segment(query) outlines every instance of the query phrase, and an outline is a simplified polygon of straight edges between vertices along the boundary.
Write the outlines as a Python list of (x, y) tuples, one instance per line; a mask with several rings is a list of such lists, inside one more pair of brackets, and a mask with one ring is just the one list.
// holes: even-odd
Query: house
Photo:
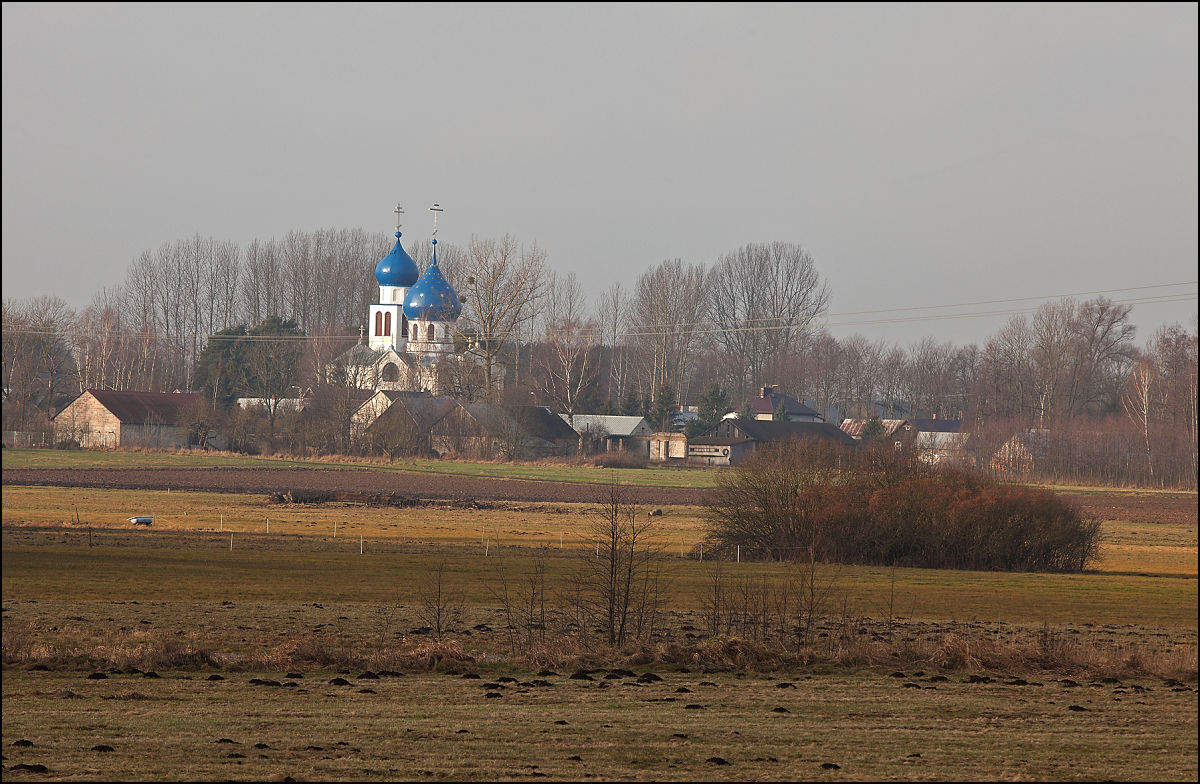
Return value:
[(935, 416), (929, 419), (913, 419), (913, 423), (918, 432), (916, 447), (921, 460), (932, 465), (953, 463), (964, 464), (971, 462), (971, 458), (967, 450), (970, 434), (961, 432), (961, 420), (940, 419)]
[(146, 447), (168, 449), (190, 447), (187, 428), (181, 425), (188, 407), (204, 405), (204, 399), (196, 393), (165, 393), (90, 389), (83, 392), (54, 417), (52, 422), (57, 442), (74, 441), (84, 448)]
[(1003, 444), (993, 455), (989, 463), (991, 470), (1003, 473), (1030, 473), (1042, 467), (1050, 452), (1050, 430), (1033, 428), (1015, 435)]
[(759, 397), (750, 400), (748, 405), (753, 419), (758, 420), (794, 422), (825, 422), (817, 411), (784, 393), (776, 391), (774, 386), (763, 386)]
[(452, 401), (452, 408), (432, 426), (430, 433), (431, 448), (438, 453), (483, 459), (498, 457), (509, 459), (532, 459), (573, 454), (577, 448), (578, 434), (557, 415), (544, 406), (508, 406)]
[[(876, 418), (864, 419), (844, 419), (839, 427), (857, 442), (862, 443), (865, 438), (872, 443), (890, 443), (895, 452), (911, 452), (916, 446), (918, 432), (913, 424), (907, 419), (880, 419)], [(878, 429), (873, 428), (872, 423), (878, 423)]]
[(628, 416), (577, 414), (570, 418), (563, 414), (559, 414), (578, 434), (582, 452), (601, 451), (626, 451), (642, 456), (649, 456), (649, 441), (654, 431), (644, 416)]

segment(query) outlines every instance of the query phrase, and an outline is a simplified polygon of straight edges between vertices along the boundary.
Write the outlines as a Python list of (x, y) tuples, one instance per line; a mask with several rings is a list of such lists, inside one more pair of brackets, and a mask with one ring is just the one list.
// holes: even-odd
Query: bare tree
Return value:
[(454, 603), (454, 594), (448, 579), (448, 567), (444, 560), (427, 570), (417, 588), (418, 600), (416, 615), (429, 629), (436, 638), (441, 639), (444, 635), (451, 617), (458, 609)]
[(828, 285), (822, 281), (810, 255), (799, 245), (781, 242), (767, 244), (748, 244), (720, 258), (709, 274), (710, 314), (716, 328), (714, 338), (720, 347), (727, 384), (737, 399), (744, 397), (763, 381), (767, 364), (781, 349), (798, 344), (809, 332), (814, 321), (826, 311), (829, 299)]
[(497, 359), (508, 342), (515, 339), (518, 327), (537, 311), (546, 285), (546, 253), (535, 244), (525, 247), (514, 238), (506, 234), (501, 240), (486, 240), (473, 237), (466, 251), (460, 292), (465, 292), (465, 302), (458, 328), (472, 336), (468, 350), (483, 360), (486, 394), (494, 398), (498, 383), (496, 368)]
[(639, 597), (644, 597), (657, 607), (657, 594), (648, 583), (658, 586), (658, 572), (654, 567), (658, 558), (658, 551), (649, 541), (653, 528), (653, 520), (627, 499), (624, 490), (614, 481), (610, 482), (607, 499), (591, 528), (594, 549), (585, 552), (579, 581), (585, 589), (587, 600), (610, 645), (622, 645), (630, 634), (638, 616)]
[(610, 411), (615, 410), (624, 398), (629, 374), (629, 351), (623, 331), (629, 324), (628, 312), (630, 305), (628, 296), (619, 283), (615, 283), (600, 295), (597, 303), (596, 312), (600, 328), (602, 344), (607, 351), (607, 361), (606, 408)]
[(1130, 420), (1137, 426), (1144, 442), (1146, 463), (1151, 482), (1154, 478), (1154, 464), (1152, 452), (1151, 423), (1157, 412), (1158, 392), (1158, 372), (1151, 357), (1143, 357), (1134, 368), (1125, 394), (1122, 399), (1125, 411)]
[(701, 321), (708, 307), (708, 285), (704, 267), (700, 264), (686, 265), (679, 259), (665, 261), (639, 277), (630, 313), (632, 323), (626, 330), (639, 350), (642, 367), (643, 394), (652, 398), (662, 386), (669, 385), (678, 391), (680, 401), (689, 399), (692, 363), (699, 341)]
[(576, 409), (585, 392), (590, 389), (595, 380), (599, 358), (599, 325), (596, 320), (586, 318), (584, 293), (573, 272), (563, 278), (552, 273), (548, 290), (544, 338), (544, 350), (540, 352), (535, 386), (560, 412), (565, 413), (573, 427)]

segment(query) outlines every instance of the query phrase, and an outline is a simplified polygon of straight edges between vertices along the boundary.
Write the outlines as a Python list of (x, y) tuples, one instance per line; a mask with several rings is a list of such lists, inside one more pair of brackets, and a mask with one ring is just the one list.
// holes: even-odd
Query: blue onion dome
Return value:
[(418, 279), (419, 270), (416, 264), (403, 248), (400, 242), (401, 234), (398, 230), (395, 234), (396, 243), (393, 249), (377, 264), (375, 272), (378, 283), (382, 286), (409, 287)]
[(404, 315), (410, 320), (441, 321), (452, 321), (460, 315), (462, 308), (456, 293), (444, 277), (438, 268), (436, 256), (436, 239), (431, 264), (419, 280), (408, 292), (403, 309)]

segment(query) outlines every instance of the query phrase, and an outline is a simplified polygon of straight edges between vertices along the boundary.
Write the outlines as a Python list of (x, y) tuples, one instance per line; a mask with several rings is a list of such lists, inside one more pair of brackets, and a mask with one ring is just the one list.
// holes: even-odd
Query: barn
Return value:
[(203, 405), (203, 399), (199, 394), (179, 392), (165, 393), (90, 389), (83, 392), (54, 417), (53, 424), (57, 442), (77, 442), (82, 448), (99, 449), (136, 446), (163, 449), (189, 447), (187, 427), (180, 426), (188, 407)]

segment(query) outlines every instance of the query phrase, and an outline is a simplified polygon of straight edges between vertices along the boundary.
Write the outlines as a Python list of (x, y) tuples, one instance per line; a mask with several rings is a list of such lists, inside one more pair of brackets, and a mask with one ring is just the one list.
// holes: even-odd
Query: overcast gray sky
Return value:
[(1140, 340), (1165, 321), (1195, 325), (1196, 287), (1197, 269), (1197, 4), (1120, 5), (386, 4), (5, 4), (3, 8), (3, 288), (6, 299), (51, 294), (83, 307), (99, 289), (118, 285), (139, 252), (197, 234), (238, 242), (333, 226), (390, 232), (395, 202), (406, 204), (406, 237), (429, 235), (427, 205), (442, 203), (439, 237), (454, 243), (506, 234), (546, 248), (550, 265), (598, 292), (617, 281), (631, 289), (639, 275), (665, 258), (707, 263), (748, 242), (788, 241), (804, 245), (831, 286), (831, 330), (909, 343), (927, 335), (960, 343), (985, 340), (1005, 315), (872, 325), (862, 311), (1024, 298), (1022, 302), (917, 312), (924, 315), (1032, 307), (1055, 295), (1110, 290), (1116, 300), (1173, 294), (1177, 301), (1135, 305)]

